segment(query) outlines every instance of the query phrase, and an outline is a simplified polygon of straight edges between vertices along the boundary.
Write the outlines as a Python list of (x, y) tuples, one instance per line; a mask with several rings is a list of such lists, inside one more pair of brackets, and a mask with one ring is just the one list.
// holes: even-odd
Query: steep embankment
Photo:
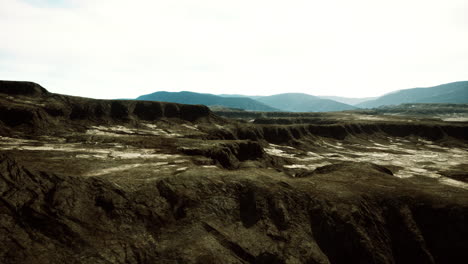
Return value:
[(140, 120), (149, 121), (154, 121), (173, 118), (192, 122), (218, 120), (222, 120), (213, 114), (207, 106), (193, 105), (185, 105), (173, 103), (138, 101), (128, 101), (100, 100), (52, 94), (38, 84), (27, 82), (0, 81), (0, 119), (3, 124), (16, 130), (27, 129), (32, 132), (43, 133), (49, 130), (62, 129), (71, 124), (79, 124), (84, 125), (122, 123), (137, 124)]
[(148, 183), (145, 188), (134, 191), (128, 191), (98, 178), (69, 177), (28, 170), (10, 158), (0, 154), (0, 240), (2, 244), (0, 256), (3, 263), (264, 263), (462, 263), (468, 256), (467, 232), (468, 202), (465, 193), (453, 188), (441, 186), (434, 188), (423, 181), (417, 184), (395, 178), (386, 170), (374, 165), (350, 163), (319, 168), (313, 175), (295, 179), (288, 178), (269, 171), (255, 171), (211, 173), (206, 170), (190, 171)]
[(306, 124), (284, 125), (237, 125), (227, 126), (222, 129), (212, 127), (205, 130), (213, 139), (225, 139), (229, 140), (246, 139), (257, 141), (262, 140), (277, 144), (285, 144), (307, 138), (322, 137), (342, 140), (348, 137), (357, 136), (377, 136), (400, 137), (414, 136), (429, 140), (440, 140), (448, 137), (460, 140), (468, 140), (468, 126), (460, 124), (439, 124), (425, 123), (417, 124), (396, 122), (394, 123), (391, 122), (387, 123), (359, 123), (337, 124)]

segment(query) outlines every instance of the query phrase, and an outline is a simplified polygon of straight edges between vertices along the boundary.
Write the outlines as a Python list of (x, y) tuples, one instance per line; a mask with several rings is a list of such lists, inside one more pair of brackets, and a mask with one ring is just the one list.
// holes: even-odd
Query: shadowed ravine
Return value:
[(53, 94), (36, 84), (1, 81), (0, 86), (0, 253), (0, 263), (464, 263), (468, 256), (468, 212), (467, 143), (468, 127), (466, 123), (373, 116), (379, 121), (358, 119), (358, 114), (350, 112), (318, 115), (317, 119), (286, 124), (272, 120), (247, 123), (219, 117), (206, 107), (154, 102), (98, 100)]

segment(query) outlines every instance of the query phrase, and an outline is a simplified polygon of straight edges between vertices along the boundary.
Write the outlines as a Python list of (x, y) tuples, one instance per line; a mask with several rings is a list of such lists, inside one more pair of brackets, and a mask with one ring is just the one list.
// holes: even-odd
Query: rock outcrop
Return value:
[(50, 93), (39, 85), (34, 83), (26, 82), (0, 81), (0, 115), (0, 119), (3, 124), (18, 131), (22, 130), (39, 134), (52, 133), (58, 129), (65, 129), (71, 126), (75, 129), (80, 126), (98, 124), (114, 124), (118, 123), (137, 124), (141, 121), (155, 121), (174, 118), (191, 122), (208, 122), (213, 120), (222, 121), (210, 111), (208, 107), (200, 105), (187, 105), (172, 103), (125, 100), (97, 100), (93, 99), (60, 95)]
[(386, 123), (360, 123), (338, 124), (323, 124), (319, 125), (313, 124), (283, 125), (252, 125), (248, 124), (240, 125), (228, 126), (221, 129), (213, 128), (206, 129), (212, 137), (210, 138), (217, 139), (264, 140), (277, 144), (289, 144), (295, 141), (308, 138), (321, 137), (330, 138), (340, 140), (355, 136), (365, 136), (384, 135), (390, 137), (405, 137), (412, 136), (434, 141), (441, 140), (445, 138), (452, 138), (458, 140), (468, 140), (468, 126), (461, 124), (440, 124), (426, 123), (416, 124), (394, 123), (390, 122)]
[(468, 256), (467, 232), (468, 200), (466, 193), (447, 187), (424, 190), (419, 186), (394, 177), (385, 170), (376, 166), (356, 163), (319, 169), (313, 175), (302, 178), (292, 179), (267, 171), (230, 172), (221, 174), (192, 171), (161, 179), (135, 191), (127, 190), (99, 178), (82, 178), (31, 171), (5, 155), (0, 155), (0, 238), (2, 245), (0, 252), (1, 263), (282, 263), (463, 263)]

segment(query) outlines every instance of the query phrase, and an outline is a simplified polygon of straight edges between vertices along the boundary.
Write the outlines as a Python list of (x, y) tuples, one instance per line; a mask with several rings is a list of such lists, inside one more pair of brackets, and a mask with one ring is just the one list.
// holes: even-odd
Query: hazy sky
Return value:
[(455, 81), (468, 80), (468, 0), (329, 0), (325, 1), (273, 0), (153, 0), (149, 1), (107, 0), (0, 0), (0, 79), (13, 80), (25, 80), (37, 82), (52, 92), (98, 98), (133, 98), (139, 95), (159, 91), (191, 91), (211, 93), (237, 93), (255, 95), (266, 95), (288, 92), (301, 92), (317, 95), (335, 95), (352, 97), (375, 96), (399, 89), (435, 85)]

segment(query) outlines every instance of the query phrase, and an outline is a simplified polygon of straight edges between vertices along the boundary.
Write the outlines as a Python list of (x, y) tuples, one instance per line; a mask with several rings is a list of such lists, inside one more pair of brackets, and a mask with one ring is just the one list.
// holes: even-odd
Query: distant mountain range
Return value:
[(379, 97), (373, 97), (355, 98), (344, 97), (334, 96), (316, 96), (322, 99), (327, 99), (336, 101), (342, 103), (355, 106), (356, 105), (363, 102), (375, 99)]
[(269, 96), (254, 96), (236, 95), (218, 95), (189, 92), (156, 92), (151, 94), (141, 96), (136, 99), (139, 100), (161, 101), (188, 104), (201, 104), (209, 106), (220, 106), (230, 108), (235, 108), (253, 111), (264, 111), (268, 112), (275, 111), (304, 112), (318, 112), (339, 111), (356, 109), (356, 107), (327, 99), (322, 99), (318, 97), (306, 94), (294, 93), (288, 93)]
[(302, 93), (287, 93), (268, 96), (251, 96), (239, 94), (224, 94), (218, 95), (188, 92), (158, 92), (138, 97), (137, 100), (161, 101), (188, 104), (201, 104), (209, 106), (218, 106), (228, 108), (234, 108), (252, 111), (263, 111), (267, 112), (276, 111), (301, 112), (325, 112), (351, 110), (361, 108), (374, 108), (386, 105), (397, 105), (407, 103), (468, 103), (468, 81), (462, 81), (425, 88), (417, 88), (401, 90), (378, 97), (358, 98), (351, 98), (332, 96), (314, 96)]
[(162, 91), (140, 96), (136, 100), (157, 101), (170, 102), (186, 104), (193, 104), (198, 105), (198, 104), (210, 106), (222, 106), (230, 108), (237, 108), (254, 111), (263, 111), (267, 112), (272, 111), (280, 111), (280, 110), (262, 103), (250, 98), (246, 97), (224, 97), (211, 94), (207, 94), (190, 92), (168, 92)]
[(335, 101), (328, 99), (322, 99), (318, 97), (306, 94), (300, 93), (284, 93), (270, 96), (266, 96), (258, 98), (256, 100), (265, 104), (285, 111), (294, 112), (321, 112), (340, 111), (357, 109), (357, 107)]
[(425, 88), (417, 88), (401, 90), (384, 95), (376, 99), (360, 103), (355, 106), (362, 108), (374, 108), (386, 105), (397, 105), (405, 103), (468, 103), (468, 81), (464, 81), (460, 82), (456, 82)]
[[(342, 97), (336, 96), (315, 96), (321, 99), (327, 99), (335, 101), (341, 103), (349, 105), (353, 105), (366, 101), (378, 98), (376, 97), (355, 98)], [(263, 97), (267, 97), (266, 96), (262, 96), (254, 95), (256, 96), (237, 94), (219, 94), (219, 96), (226, 97), (247, 97), (256, 100)], [(311, 96), (312, 95), (306, 94), (307, 96)]]

